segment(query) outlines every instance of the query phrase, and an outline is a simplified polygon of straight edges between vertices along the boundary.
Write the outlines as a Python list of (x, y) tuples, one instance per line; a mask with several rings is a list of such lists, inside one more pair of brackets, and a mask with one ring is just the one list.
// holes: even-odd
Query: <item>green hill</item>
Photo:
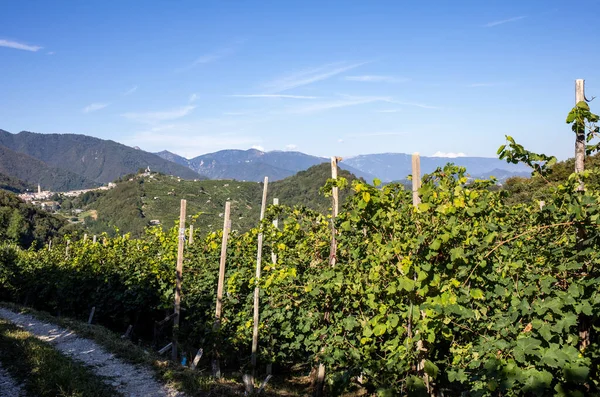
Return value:
[(120, 144), (113, 141), (100, 139), (83, 135), (71, 134), (42, 134), (23, 131), (15, 135), (0, 129), (0, 145), (4, 145), (14, 151), (26, 154), (48, 164), (80, 175), (101, 184), (110, 182), (125, 174), (136, 172), (141, 168), (151, 167), (151, 170), (179, 176), (188, 179), (202, 179), (200, 175), (188, 168), (163, 159), (156, 155)]
[[(85, 224), (90, 232), (98, 234), (104, 231), (113, 234), (115, 226), (122, 232), (131, 232), (135, 235), (141, 234), (144, 228), (153, 221), (159, 221), (162, 226), (167, 228), (172, 227), (179, 216), (180, 199), (186, 199), (188, 220), (197, 215), (195, 227), (205, 231), (221, 229), (223, 222), (222, 215), (226, 201), (231, 201), (231, 211), (232, 230), (246, 230), (258, 224), (262, 192), (262, 183), (219, 180), (188, 181), (175, 177), (158, 174), (147, 176), (138, 175), (118, 183), (116, 188), (103, 192), (89, 193), (73, 200), (63, 200), (63, 207), (69, 211), (77, 207), (86, 213)], [(273, 198), (278, 197), (280, 203), (291, 206), (300, 205), (322, 212), (327, 212), (331, 205), (331, 199), (320, 194), (319, 190), (330, 176), (330, 164), (321, 164), (280, 181), (269, 183), (268, 204), (272, 203)], [(356, 178), (346, 171), (340, 170), (339, 176), (352, 180)], [(341, 193), (342, 201), (350, 190)]]
[(9, 191), (13, 193), (21, 193), (30, 190), (30, 191), (34, 189), (34, 185), (25, 182), (17, 178), (11, 177), (11, 176), (0, 173), (0, 189), (3, 190)]
[(66, 170), (48, 165), (42, 161), (25, 154), (16, 152), (6, 147), (0, 145), (0, 173), (23, 181), (35, 186), (39, 183), (43, 189), (48, 189), (54, 191), (62, 191), (86, 188), (97, 186), (97, 183), (82, 176)]
[[(551, 169), (551, 173), (544, 178), (540, 176), (535, 176), (530, 178), (520, 177), (514, 177), (507, 179), (503, 185), (502, 189), (508, 193), (507, 202), (515, 204), (529, 202), (533, 200), (544, 200), (548, 195), (550, 189), (562, 182), (566, 181), (570, 175), (574, 172), (574, 158), (556, 163)], [(600, 154), (586, 157), (585, 162), (585, 169), (600, 169)], [(600, 177), (594, 176), (585, 183), (589, 186), (600, 187)]]
[(51, 238), (60, 236), (77, 230), (76, 226), (70, 224), (64, 219), (50, 214), (24, 202), (12, 193), (0, 190), (0, 241), (8, 240), (15, 242), (24, 247), (28, 247), (34, 243), (40, 245), (45, 243)]

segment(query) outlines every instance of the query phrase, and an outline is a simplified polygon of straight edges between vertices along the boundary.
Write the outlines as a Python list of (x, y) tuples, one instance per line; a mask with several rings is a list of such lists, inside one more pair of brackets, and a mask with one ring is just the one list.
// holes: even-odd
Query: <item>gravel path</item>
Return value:
[(0, 397), (20, 397), (26, 395), (21, 386), (17, 384), (14, 380), (5, 370), (0, 367)]
[[(149, 396), (154, 397), (185, 397), (185, 395), (168, 386), (161, 384), (155, 380), (151, 372), (147, 369), (123, 362), (107, 352), (100, 346), (91, 340), (79, 337), (73, 332), (53, 324), (43, 322), (27, 314), (17, 313), (4, 308), (0, 308), (0, 317), (10, 321), (44, 341), (51, 343), (60, 352), (91, 367), (97, 375), (108, 378), (107, 382), (127, 397)], [(0, 373), (0, 389), (2, 385), (2, 373)], [(0, 391), (0, 396), (4, 395)]]

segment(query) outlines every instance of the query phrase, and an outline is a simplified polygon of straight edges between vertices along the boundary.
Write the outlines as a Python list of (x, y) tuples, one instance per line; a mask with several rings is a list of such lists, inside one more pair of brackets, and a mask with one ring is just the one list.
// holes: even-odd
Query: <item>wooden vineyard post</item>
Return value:
[[(412, 184), (413, 202), (413, 206), (417, 207), (421, 202), (418, 191), (421, 187), (421, 176), (420, 157), (419, 153), (414, 153), (412, 156)], [(412, 322), (414, 306), (411, 300), (409, 311), (408, 327), (407, 331), (410, 339), (413, 335), (412, 328)], [(425, 372), (424, 377), (424, 381), (428, 392), (431, 392), (429, 377)], [(422, 371), (424, 368), (425, 359), (421, 358), (417, 364), (417, 371)], [(419, 356), (423, 350), (424, 351), (422, 339), (417, 342), (417, 349)], [(417, 275), (415, 271), (414, 276), (414, 281), (417, 282)]]
[[(585, 145), (586, 147), (585, 127), (577, 131), (576, 135), (575, 152), (575, 173), (580, 173), (584, 171), (585, 163)], [(581, 102), (585, 102), (584, 84), (586, 82), (582, 79), (577, 79), (575, 83), (575, 104)], [(584, 189), (584, 185), (581, 180), (577, 190), (582, 192)]]
[(93, 237), (93, 243), (95, 244), (97, 241), (97, 237), (95, 234)]
[(253, 328), (252, 350), (251, 354), (252, 378), (254, 378), (257, 361), (258, 337), (259, 313), (259, 282), (261, 274), (262, 248), (263, 241), (262, 224), (265, 214), (268, 186), (268, 177), (264, 177), (264, 182), (260, 216), (260, 231), (258, 235), (258, 242), (257, 253), (256, 268), (254, 297)]
[(176, 284), (174, 304), (174, 319), (172, 345), (172, 351), (171, 355), (172, 361), (177, 362), (178, 354), (178, 349), (177, 344), (179, 328), (180, 318), (181, 287), (182, 281), (183, 257), (185, 238), (186, 201), (186, 200), (182, 198), (180, 206), (180, 214), (178, 238), (178, 251), (176, 269)]
[(88, 324), (92, 324), (93, 319), (95, 312), (95, 308), (96, 310), (95, 306), (93, 306), (90, 313), (88, 320)]
[[(272, 375), (272, 363), (268, 363), (266, 367), (266, 374), (268, 375)], [(274, 250), (272, 250), (271, 257), (272, 263), (275, 265), (277, 262), (277, 254), (275, 254)], [(273, 219), (273, 225), (277, 230), (278, 226), (278, 218)], [(275, 206), (279, 205), (279, 199), (274, 197), (273, 201), (273, 205)]]
[(189, 230), (188, 246), (189, 245), (193, 245), (193, 235), (194, 229), (193, 225), (190, 225)]
[[(220, 327), (222, 309), (222, 303), (224, 284), (228, 237), (231, 229), (230, 210), (230, 203), (228, 200), (225, 205), (224, 221), (222, 238), (222, 242), (220, 258), (218, 282), (216, 303), (215, 320), (213, 329), (217, 333)], [(213, 376), (217, 378), (221, 377), (220, 370), (219, 353), (217, 345), (215, 343), (214, 348), (215, 355), (212, 363), (213, 371)]]
[(83, 239), (84, 242), (86, 242), (88, 237), (87, 233), (85, 233)]
[[(339, 209), (339, 188), (336, 186), (332, 186), (332, 217), (331, 224), (332, 230), (330, 250), (329, 265), (333, 267), (336, 263), (337, 247), (335, 222)], [(321, 361), (319, 364), (317, 371), (317, 377), (315, 385), (314, 395), (318, 397), (323, 395), (326, 371), (325, 366)], [(331, 158), (331, 169), (332, 179), (337, 180), (338, 176), (338, 162), (343, 159), (340, 157), (335, 156)], [(330, 314), (327, 310), (324, 315), (324, 320), (328, 322)]]
[(421, 176), (420, 161), (420, 157), (419, 153), (414, 153), (412, 156), (412, 185), (413, 201), (413, 205), (416, 206), (421, 202), (418, 191), (421, 186)]
[[(271, 257), (273, 265), (274, 264), (276, 264), (277, 260), (277, 256), (273, 251)], [(278, 218), (275, 218), (273, 221), (273, 226), (276, 228), (278, 228)], [(279, 200), (278, 198), (274, 198), (273, 201), (273, 205), (275, 206), (279, 205)]]
[[(575, 155), (575, 173), (582, 173), (585, 169), (586, 141), (585, 127), (583, 124), (576, 132)], [(589, 318), (580, 313), (578, 321), (579, 335), (580, 339), (579, 346), (580, 351), (584, 350), (590, 345), (590, 332), (591, 326)], [(575, 106), (580, 102), (587, 102), (585, 98), (585, 80), (581, 79), (577, 79), (575, 83)], [(585, 228), (579, 226), (577, 227), (576, 236), (577, 246), (579, 251), (583, 249), (583, 245), (586, 238)], [(583, 194), (585, 188), (584, 183), (580, 178), (577, 190)]]

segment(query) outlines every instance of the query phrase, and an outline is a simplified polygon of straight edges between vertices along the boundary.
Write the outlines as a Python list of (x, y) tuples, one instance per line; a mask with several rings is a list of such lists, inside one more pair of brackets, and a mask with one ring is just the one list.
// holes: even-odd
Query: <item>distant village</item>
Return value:
[(42, 190), (41, 185), (38, 184), (37, 192), (27, 192), (19, 194), (18, 197), (27, 202), (48, 211), (54, 211), (58, 210), (60, 206), (58, 202), (51, 200), (57, 194), (67, 197), (77, 197), (87, 192), (103, 190), (108, 190), (116, 187), (116, 184), (111, 182), (107, 186), (103, 186), (96, 188), (75, 190), (64, 192), (55, 192), (47, 190)]

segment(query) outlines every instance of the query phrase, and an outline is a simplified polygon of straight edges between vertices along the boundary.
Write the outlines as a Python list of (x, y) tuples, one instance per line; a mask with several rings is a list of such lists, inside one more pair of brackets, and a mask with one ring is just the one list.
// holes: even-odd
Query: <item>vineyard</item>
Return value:
[[(215, 327), (215, 310), (223, 234), (195, 228), (184, 249), (180, 326), (155, 331), (154, 324), (173, 312), (175, 271), (182, 224), (164, 232), (160, 227), (148, 228), (141, 238), (100, 236), (95, 242), (78, 235), (42, 247), (23, 249), (7, 241), (0, 246), (0, 298), (66, 316), (86, 318), (95, 306), (95, 321), (121, 331), (132, 325), (134, 334), (163, 348), (175, 331), (179, 349), (190, 357), (201, 347), (204, 352), (199, 365), (209, 368), (216, 359), (222, 368), (251, 373), (254, 289), (259, 286), (260, 313), (256, 375), (263, 374), (270, 365), (276, 374), (299, 369), (316, 377), (318, 367), (325, 370), (325, 392), (334, 396), (360, 387), (383, 396), (402, 395), (541, 395), (578, 396), (599, 394), (600, 344), (598, 337), (600, 302), (600, 194), (597, 169), (581, 171), (560, 182), (546, 185), (543, 202), (511, 203), (506, 191), (493, 189), (494, 180), (468, 181), (465, 169), (450, 164), (424, 177), (415, 203), (412, 191), (399, 184), (370, 184), (357, 180), (347, 187), (343, 178), (331, 179), (323, 189), (326, 196), (338, 188), (352, 191), (335, 217), (299, 207), (268, 205), (263, 222), (245, 233), (231, 232), (226, 246), (224, 289), (219, 327)], [(553, 158), (529, 152), (510, 139), (499, 151), (500, 158), (529, 163), (540, 178), (552, 171)], [(589, 142), (599, 130), (590, 124), (599, 120), (584, 103), (578, 103), (568, 118), (578, 138), (583, 132)], [(263, 242), (260, 279), (255, 276), (258, 240)], [(599, 148), (588, 145), (588, 155)]]

